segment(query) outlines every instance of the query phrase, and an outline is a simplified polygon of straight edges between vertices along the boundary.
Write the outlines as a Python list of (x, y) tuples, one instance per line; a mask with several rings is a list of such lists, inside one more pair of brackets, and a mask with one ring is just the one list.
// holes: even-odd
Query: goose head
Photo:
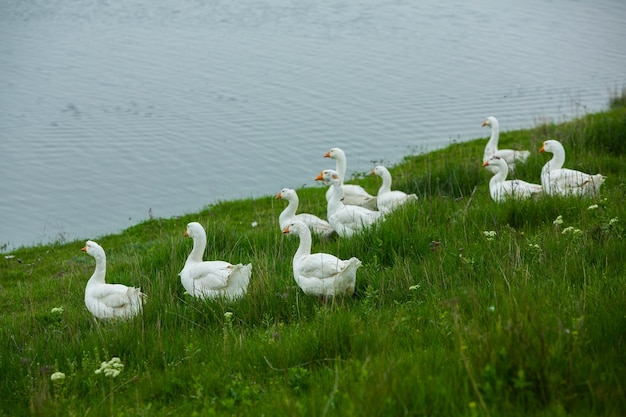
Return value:
[(184, 234), (185, 237), (190, 237), (195, 240), (197, 238), (205, 235), (206, 234), (204, 229), (200, 223), (196, 222), (190, 222), (187, 226), (186, 230)]
[(555, 151), (563, 151), (564, 154), (564, 149), (561, 143), (555, 140), (548, 140), (543, 142), (542, 146), (539, 151), (540, 153), (547, 152), (551, 153), (555, 153)]
[(298, 234), (298, 235), (306, 230), (308, 230), (307, 226), (302, 222), (300, 221), (294, 221), (284, 228), (282, 232), (284, 234)]
[(508, 166), (506, 162), (504, 160), (497, 156), (492, 156), (492, 157), (485, 161), (482, 166), (484, 167), (491, 166), (495, 167), (500, 171), (508, 171)]
[(319, 175), (314, 179), (317, 181), (322, 181), (326, 184), (340, 184), (341, 182), (337, 172), (334, 170), (328, 169), (330, 170), (325, 170), (321, 171)]
[(375, 175), (382, 176), (387, 169), (383, 166), (376, 166), (375, 169), (374, 167), (370, 173), (370, 175)]
[(498, 121), (497, 120), (494, 116), (489, 116), (483, 121), (482, 125), (483, 127), (486, 126), (493, 126), (497, 125)]
[(323, 156), (326, 158), (336, 159), (341, 158), (345, 158), (345, 153), (340, 148), (334, 147), (336, 148), (332, 148)]
[(94, 257), (100, 257), (104, 256), (104, 249), (97, 243), (93, 241), (89, 240), (88, 240), (85, 245), (81, 250)]
[(276, 196), (275, 198), (278, 199), (284, 199), (291, 200), (295, 195), (295, 191), (292, 189), (287, 188), (283, 188)]

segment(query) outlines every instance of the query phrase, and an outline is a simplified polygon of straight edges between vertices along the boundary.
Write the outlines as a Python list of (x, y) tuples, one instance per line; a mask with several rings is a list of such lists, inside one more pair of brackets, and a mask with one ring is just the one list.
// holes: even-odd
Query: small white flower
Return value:
[(596, 204), (594, 204), (590, 206), (589, 205), (588, 210), (594, 210), (598, 208), (598, 205)]
[(10, 259), (14, 259), (16, 257), (13, 255), (6, 255), (4, 258), (8, 260)]
[(618, 218), (616, 217), (612, 218), (611, 218), (608, 224), (610, 225), (608, 226), (613, 226), (614, 224), (618, 222)]
[(56, 307), (51, 309), (51, 314), (62, 314), (64, 311), (64, 307), (62, 306), (60, 307)]
[(558, 225), (564, 224), (563, 223), (563, 219), (561, 215), (559, 215), (553, 222), (553, 224)]
[(233, 313), (229, 311), (224, 313), (224, 317), (228, 320), (231, 320), (233, 316)]
[(413, 285), (409, 287), (409, 290), (412, 291), (418, 290), (420, 287), (420, 285), (418, 284), (414, 285)]
[(534, 243), (529, 243), (529, 247), (533, 249), (540, 249), (540, 246), (538, 244)]
[(483, 231), (483, 234), (486, 238), (489, 241), (493, 240), (496, 236), (497, 235), (495, 231)]
[(100, 374), (102, 373), (107, 377), (116, 378), (124, 368), (124, 363), (123, 365), (118, 357), (113, 357), (110, 361), (106, 362), (106, 361), (102, 362), (100, 368), (95, 371), (96, 374)]
[(565, 234), (571, 233), (574, 235), (582, 235), (582, 230), (570, 226), (567, 227), (560, 233)]
[(489, 311), (494, 312), (495, 310), (495, 306), (491, 305), (493, 306), (490, 306), (488, 307)]
[(256, 221), (255, 221), (251, 223), (251, 225), (253, 228), (258, 226), (258, 222)]
[(66, 376), (64, 373), (60, 372), (54, 372), (51, 376), (50, 378), (52, 382), (58, 381), (62, 381)]

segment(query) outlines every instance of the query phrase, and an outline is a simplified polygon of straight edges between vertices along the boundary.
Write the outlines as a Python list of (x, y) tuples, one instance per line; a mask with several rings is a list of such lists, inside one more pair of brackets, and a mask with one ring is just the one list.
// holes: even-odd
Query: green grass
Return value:
[[(220, 203), (192, 215), (146, 221), (121, 233), (96, 239), (108, 253), (107, 281), (142, 287), (149, 297), (143, 316), (120, 324), (94, 321), (83, 304), (84, 286), (94, 267), (94, 260), (80, 251), (85, 242), (22, 248), (11, 253), (15, 258), (0, 257), (0, 416), (220, 415), (291, 416), (431, 415), (444, 416), (551, 416), (626, 415), (626, 220), (625, 107), (614, 105), (611, 110), (567, 122), (501, 134), (501, 145), (532, 150), (531, 158), (516, 171), (516, 177), (539, 183), (539, 173), (548, 156), (537, 153), (542, 141), (552, 137), (563, 142), (567, 152), (566, 166), (608, 176), (599, 199), (553, 198), (495, 205), (488, 195), (488, 174), (480, 165), (485, 139), (455, 145), (429, 154), (409, 156), (391, 170), (395, 188), (420, 195), (419, 204), (399, 210), (375, 229), (351, 239), (314, 240), (313, 250), (362, 259), (355, 296), (325, 304), (296, 288), (290, 265), (299, 241), (280, 233), (277, 218), (285, 203), (272, 197)], [(254, 264), (248, 296), (236, 302), (201, 301), (185, 295), (178, 276), (193, 243), (182, 236), (189, 221), (201, 221), (209, 234), (206, 258)], [(325, 216), (324, 188), (298, 189), (302, 210)], [(113, 357), (119, 357), (125, 367), (115, 379), (93, 372)], [(374, 194), (379, 186), (378, 178), (366, 177), (358, 181)], [(50, 375), (58, 370), (67, 376), (61, 383), (51, 381)], [(562, 233), (569, 225), (579, 231)], [(560, 214), (564, 224), (552, 223)], [(483, 234), (494, 230), (493, 240)], [(63, 306), (62, 314), (50, 311)]]

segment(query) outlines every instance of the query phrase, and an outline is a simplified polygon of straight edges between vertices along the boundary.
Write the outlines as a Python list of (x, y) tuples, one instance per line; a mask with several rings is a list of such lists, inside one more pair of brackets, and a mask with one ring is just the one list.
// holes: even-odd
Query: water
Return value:
[(283, 187), (311, 186), (318, 171), (334, 165), (322, 157), (330, 147), (339, 146), (347, 152), (349, 173), (369, 171), (376, 160), (392, 166), (405, 155), (444, 147), (451, 142), (489, 136), (480, 126), (486, 115), (497, 115), (504, 131), (533, 126), (542, 119), (561, 121), (583, 113), (605, 109), (611, 92), (626, 85), (626, 2), (619, 0), (440, 1), (436, 2), (361, 0), (314, 1), (308, 0), (170, 1), (166, 0), (98, 1), (3, 0), (0, 5), (0, 244), (5, 252), (17, 246), (96, 237), (122, 230), (151, 216), (168, 217), (196, 211), (220, 200), (273, 195)]

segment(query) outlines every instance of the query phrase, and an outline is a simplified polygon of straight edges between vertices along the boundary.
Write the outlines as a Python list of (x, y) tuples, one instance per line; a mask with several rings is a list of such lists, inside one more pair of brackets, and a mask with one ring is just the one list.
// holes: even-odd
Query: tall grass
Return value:
[[(517, 177), (537, 183), (546, 156), (536, 152), (544, 139), (557, 138), (566, 145), (568, 166), (608, 176), (599, 199), (548, 198), (520, 203), (493, 204), (488, 193), (489, 174), (480, 167), (484, 138), (424, 155), (410, 156), (391, 169), (395, 188), (420, 195), (419, 203), (401, 209), (367, 233), (348, 239), (314, 240), (313, 250), (362, 259), (355, 296), (326, 303), (302, 293), (293, 280), (291, 264), (299, 240), (280, 234), (277, 218), (284, 205), (271, 197), (220, 203), (178, 218), (149, 220), (118, 234), (98, 239), (108, 254), (107, 280), (142, 287), (149, 297), (142, 316), (120, 324), (95, 321), (83, 305), (84, 287), (95, 266), (92, 258), (79, 251), (84, 242), (19, 249), (0, 261), (0, 372), (0, 415), (90, 415), (286, 415), (323, 416), (342, 415), (577, 416), (626, 414), (625, 386), (626, 364), (626, 276), (624, 272), (626, 207), (622, 204), (626, 193), (622, 138), (626, 135), (626, 109), (618, 108), (561, 124), (546, 124), (530, 130), (503, 133), (501, 144), (532, 150), (531, 158), (515, 172)], [(235, 302), (194, 299), (185, 294), (178, 276), (193, 243), (182, 236), (188, 221), (201, 221), (209, 235), (206, 258), (254, 264), (248, 296)], [(298, 189), (302, 210), (325, 216), (324, 188)], [(118, 356), (125, 367), (115, 379), (94, 372), (102, 362)], [(374, 193), (379, 183), (366, 177), (359, 182)], [(66, 379), (51, 381), (51, 374), (63, 371)]]

